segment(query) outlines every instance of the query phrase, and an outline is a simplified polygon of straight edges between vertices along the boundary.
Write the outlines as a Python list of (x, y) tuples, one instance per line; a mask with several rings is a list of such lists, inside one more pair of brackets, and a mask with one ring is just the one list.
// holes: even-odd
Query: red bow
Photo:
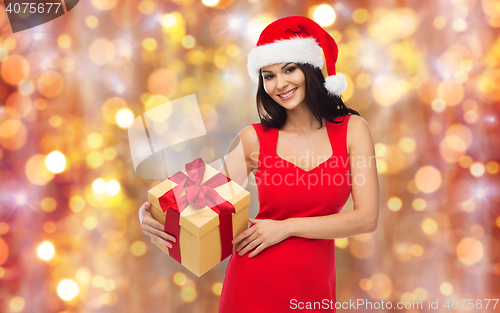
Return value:
[[(206, 167), (203, 159), (199, 158), (185, 165), (187, 175), (180, 171), (169, 178), (172, 181), (178, 184), (159, 198), (159, 202), (163, 212), (167, 212), (166, 217), (164, 230), (175, 237), (176, 241), (172, 243), (172, 248), (169, 249), (169, 255), (181, 264), (180, 246), (179, 243), (179, 226), (180, 214), (188, 205), (192, 205), (197, 208), (203, 208), (208, 205), (219, 216), (219, 220), (222, 248), (221, 261), (232, 253), (232, 246), (231, 242), (233, 238), (232, 219), (232, 213), (236, 213), (233, 205), (222, 197), (213, 189), (232, 180), (222, 173), (218, 173), (201, 185)], [(179, 198), (179, 196), (183, 188), (185, 188), (185, 195)]]

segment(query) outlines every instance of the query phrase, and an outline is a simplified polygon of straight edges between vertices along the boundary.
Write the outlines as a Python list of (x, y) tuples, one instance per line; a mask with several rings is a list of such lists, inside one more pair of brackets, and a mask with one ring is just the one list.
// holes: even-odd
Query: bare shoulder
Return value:
[(258, 153), (260, 148), (260, 142), (257, 133), (255, 129), (252, 125), (249, 125), (241, 130), (238, 134), (239, 137), (242, 143), (243, 148), (245, 152), (247, 159), (254, 153)]
[(352, 154), (349, 152), (353, 151), (356, 147), (369, 145), (373, 146), (373, 140), (368, 122), (362, 117), (357, 115), (352, 114), (349, 119), (347, 127), (347, 147), (349, 155)]

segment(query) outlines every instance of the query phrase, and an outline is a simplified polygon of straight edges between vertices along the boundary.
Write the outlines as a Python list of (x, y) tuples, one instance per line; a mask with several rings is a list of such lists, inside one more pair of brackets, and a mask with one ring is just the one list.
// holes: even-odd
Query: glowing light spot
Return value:
[(104, 65), (112, 61), (115, 57), (116, 53), (114, 43), (104, 38), (98, 38), (91, 43), (88, 48), (88, 54), (90, 59), (94, 64), (99, 65)]
[(219, 2), (219, 0), (202, 0), (202, 2), (205, 6), (209, 7), (213, 7), (217, 5)]
[(477, 177), (481, 177), (485, 172), (485, 168), (482, 162), (476, 162), (472, 164), (470, 168), (470, 172), (473, 176)]
[(115, 180), (111, 180), (106, 183), (106, 191), (109, 195), (113, 196), (117, 195), (120, 191), (120, 184)]
[(92, 15), (90, 15), (85, 18), (85, 25), (90, 28), (93, 29), (97, 28), (98, 24), (99, 26), (99, 21), (96, 16)]
[(21, 297), (17, 296), (17, 297), (12, 298), (9, 303), (10, 309), (15, 312), (19, 312), (23, 310), (25, 306), (25, 300)]
[(124, 108), (119, 110), (116, 114), (116, 122), (120, 128), (126, 128), (128, 127), (132, 124), (134, 119), (134, 115), (132, 111), (128, 108)]
[(91, 274), (90, 270), (85, 267), (81, 267), (77, 269), (75, 273), (75, 277), (78, 282), (80, 284), (85, 286), (89, 284), (91, 280)]
[(64, 49), (69, 48), (71, 45), (71, 38), (67, 35), (63, 34), (65, 35), (60, 35), (57, 40), (59, 47), (60, 47)]
[(37, 98), (33, 103), (34, 107), (38, 110), (44, 110), (47, 106), (47, 101), (45, 99), (41, 98)]
[(35, 154), (28, 160), (24, 169), (24, 173), (30, 182), (36, 185), (43, 185), (47, 184), (50, 180), (54, 178), (54, 174), (49, 171), (45, 165), (45, 160), (46, 156), (41, 154)]
[(401, 209), (402, 205), (402, 201), (400, 198), (396, 197), (391, 197), (388, 201), (388, 208), (392, 211), (398, 211)]
[(173, 14), (165, 14), (161, 16), (160, 21), (160, 22), (163, 27), (170, 28), (176, 26), (177, 22), (177, 19), (175, 15)]
[(106, 183), (103, 178), (99, 178), (95, 180), (94, 180), (92, 184), (92, 188), (94, 193), (99, 194), (101, 194), (105, 192), (106, 190)]
[(97, 226), (97, 219), (93, 216), (89, 216), (91, 217), (86, 217), (84, 220), (83, 225), (86, 229), (91, 230), (96, 228)]
[(233, 18), (232, 18), (229, 23), (229, 27), (233, 29), (239, 29), (240, 23), (241, 25), (241, 21), (239, 19)]
[(423, 253), (423, 247), (421, 245), (417, 244), (412, 244), (410, 248), (410, 252), (414, 257), (418, 257), (422, 255)]
[(148, 15), (152, 14), (155, 10), (155, 3), (151, 1), (148, 0), (144, 0), (139, 3), (139, 10), (142, 14), (147, 15)]
[(49, 98), (54, 98), (61, 94), (65, 86), (64, 81), (62, 75), (55, 71), (51, 70), (47, 70), (40, 75), (37, 81), (37, 86), (39, 91), (44, 97)]
[(95, 132), (90, 134), (87, 137), (87, 143), (89, 147), (94, 149), (98, 148), (102, 145), (103, 141), (103, 138), (101, 134)]
[(40, 205), (43, 211), (46, 212), (50, 212), (54, 211), (57, 207), (57, 202), (54, 198), (50, 197), (46, 197), (41, 201)]
[(104, 162), (104, 160), (101, 153), (97, 151), (93, 151), (87, 155), (86, 162), (87, 160), (87, 165), (92, 168), (97, 168), (101, 166)]
[(434, 234), (438, 229), (438, 225), (436, 221), (434, 219), (430, 218), (426, 218), (422, 221), (421, 226), (421, 228), (424, 233), (430, 235), (430, 234)]
[(418, 170), (415, 176), (415, 180), (416, 186), (419, 190), (425, 193), (430, 193), (434, 192), (441, 186), (442, 180), (440, 172), (436, 168), (432, 166), (424, 166)]
[(115, 90), (118, 92), (116, 93), (122, 94), (126, 89), (124, 85), (120, 83), (118, 83), (115, 88)]
[(57, 128), (62, 125), (62, 119), (61, 117), (57, 115), (54, 115), (49, 118), (49, 123), (52, 127)]
[(100, 10), (104, 11), (113, 9), (117, 4), (118, 0), (91, 0), (92, 5), (97, 9)]
[(458, 18), (454, 20), (452, 26), (455, 31), (460, 32), (461, 32), (467, 29), (467, 24), (465, 20), (461, 18)]
[(380, 300), (385, 299), (389, 297), (393, 291), (393, 286), (392, 281), (388, 275), (381, 273), (371, 275), (371, 279), (373, 286), (368, 292), (371, 297), (376, 300)]
[(326, 27), (330, 26), (334, 23), (336, 19), (336, 15), (335, 11), (330, 5), (326, 4), (320, 4), (314, 11), (313, 16), (313, 20), (314, 20), (321, 26)]
[(413, 152), (416, 148), (416, 144), (414, 139), (410, 137), (404, 137), (400, 139), (398, 144), (400, 149), (404, 152), (407, 153)]
[(194, 286), (187, 286), (181, 289), (181, 298), (186, 302), (191, 302), (195, 300), (197, 296), (197, 292)]
[(240, 50), (238, 46), (234, 44), (231, 44), (226, 47), (226, 52), (228, 56), (233, 57), (233, 58), (238, 56), (240, 54)]
[(184, 48), (188, 49), (192, 49), (196, 45), (196, 41), (194, 37), (190, 35), (185, 35), (187, 36), (184, 36), (181, 43)]
[(352, 14), (352, 18), (354, 22), (358, 24), (362, 24), (368, 21), (369, 16), (369, 12), (367, 9), (363, 8), (359, 8), (355, 10), (354, 11)]
[(61, 173), (66, 167), (66, 160), (65, 155), (58, 151), (54, 151), (47, 155), (45, 159), (45, 164), (48, 170), (53, 173), (58, 174), (56, 173)]
[(28, 79), (30, 71), (30, 67), (29, 63), (22, 55), (13, 54), (4, 59), (1, 65), (0, 70), (1, 75), (5, 82), (11, 85), (17, 86), (21, 81)]
[(9, 38), (5, 38), (3, 42), (3, 45), (6, 50), (10, 51), (14, 50), (17, 46), (17, 40), (11, 37), (7, 37)]
[(18, 88), (21, 94), (24, 95), (28, 96), (32, 94), (35, 90), (35, 86), (33, 82), (29, 80), (24, 80), (19, 84)]
[(415, 211), (421, 211), (425, 210), (426, 206), (426, 201), (424, 199), (420, 198), (417, 198), (412, 201), (412, 206)]
[(212, 291), (215, 295), (220, 296), (221, 294), (223, 283), (221, 282), (217, 282), (212, 285)]
[(107, 147), (103, 152), (103, 155), (104, 159), (108, 160), (112, 160), (117, 157), (117, 152), (115, 148), (111, 147)]
[(370, 279), (366, 278), (362, 278), (359, 283), (360, 290), (361, 289), (365, 291), (370, 290), (373, 286), (373, 285)]
[(158, 46), (157, 41), (153, 38), (145, 38), (142, 42), (142, 46), (145, 50), (150, 51), (152, 51), (156, 50), (157, 46)]
[(484, 188), (478, 188), (475, 193), (477, 198), (484, 198), (486, 195), (486, 189)]
[(442, 29), (446, 26), (447, 22), (446, 18), (442, 16), (439, 16), (434, 19), (433, 24), (436, 29)]
[(349, 239), (347, 238), (337, 238), (339, 239), (335, 239), (335, 245), (337, 248), (344, 249), (348, 247), (349, 245)]
[(176, 272), (173, 276), (172, 278), (175, 285), (182, 286), (186, 283), (187, 279), (186, 275), (184, 273), (180, 272)]
[(131, 244), (130, 251), (134, 256), (138, 257), (142, 256), (146, 253), (147, 249), (147, 248), (143, 241), (138, 240)]
[(462, 239), (457, 246), (456, 251), (458, 259), (463, 263), (467, 265), (471, 265), (476, 263), (480, 261), (484, 254), (484, 249), (482, 244), (479, 240), (469, 237), (465, 237), (467, 238)]
[[(398, 78), (394, 76), (387, 75), (383, 75), (375, 78), (372, 87), (372, 94), (374, 98), (375, 102), (381, 106), (392, 106), (398, 102), (401, 98), (407, 91), (409, 86), (408, 82)], [(388, 89), (392, 91), (389, 94), (387, 91)]]
[(16, 194), (15, 199), (17, 204), (22, 205), (26, 203), (26, 196), (21, 194), (17, 195)]
[(439, 290), (440, 288), (440, 291), (443, 295), (448, 296), (452, 294), (453, 292), (453, 287), (450, 283), (446, 282), (445, 282), (441, 284)]
[(466, 212), (472, 212), (474, 211), (476, 206), (473, 200), (469, 199), (460, 203), (460, 207)]
[(431, 105), (432, 109), (436, 112), (440, 112), (444, 111), (446, 107), (446, 103), (441, 99), (435, 99), (432, 103)]
[(493, 175), (498, 173), (500, 169), (500, 164), (498, 162), (494, 161), (488, 161), (486, 165), (486, 170), (488, 173)]
[(45, 36), (42, 32), (36, 32), (33, 36), (34, 39), (36, 40), (40, 40), (46, 37)]
[(447, 80), (440, 83), (437, 89), (437, 98), (441, 99), (445, 102), (447, 106), (454, 106), (460, 103), (463, 99), (464, 95), (464, 91), (463, 86), (459, 83), (453, 80)]
[(375, 151), (377, 156), (380, 157), (384, 156), (387, 152), (387, 146), (381, 143), (377, 143), (376, 145), (375, 143)]
[(112, 279), (106, 279), (103, 284), (102, 287), (104, 290), (109, 292), (114, 290), (116, 288), (116, 284), (114, 280)]
[(104, 277), (100, 275), (97, 275), (92, 278), (92, 285), (97, 288), (101, 288), (103, 285), (105, 281), (105, 279)]
[(459, 165), (463, 168), (470, 168), (473, 162), (473, 160), (470, 156), (464, 155), (460, 157), (458, 163), (459, 161)]
[(80, 289), (78, 285), (75, 281), (68, 279), (64, 279), (59, 282), (59, 283), (57, 287), (57, 293), (60, 298), (65, 301), (70, 301), (76, 297), (79, 293)]
[(69, 201), (69, 205), (70, 209), (74, 212), (81, 212), (85, 207), (85, 200), (80, 196), (73, 196)]
[(38, 257), (43, 260), (45, 260), (47, 261), (52, 259), (55, 254), (55, 249), (53, 244), (49, 241), (44, 241), (38, 246), (37, 251)]

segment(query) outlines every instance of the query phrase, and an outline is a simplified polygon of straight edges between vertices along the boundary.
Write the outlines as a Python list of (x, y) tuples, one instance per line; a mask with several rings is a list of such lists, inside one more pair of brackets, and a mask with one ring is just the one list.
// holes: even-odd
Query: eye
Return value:
[(266, 80), (269, 79), (273, 77), (273, 75), (266, 75), (268, 76), (264, 76), (265, 81)]
[(297, 68), (293, 66), (288, 68), (287, 68), (286, 72), (292, 73), (290, 72), (292, 72)]

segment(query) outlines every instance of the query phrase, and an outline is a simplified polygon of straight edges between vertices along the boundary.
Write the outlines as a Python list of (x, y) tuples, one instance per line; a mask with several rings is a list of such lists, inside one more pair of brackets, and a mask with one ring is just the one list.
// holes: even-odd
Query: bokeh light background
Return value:
[[(132, 167), (126, 128), (140, 113), (168, 101), (195, 93), (208, 131), (237, 131), (258, 120), (255, 102), (256, 85), (251, 84), (246, 68), (247, 55), (265, 26), (277, 18), (293, 15), (312, 17), (338, 41), (340, 52), (337, 68), (349, 81), (343, 100), (369, 122), (375, 142), (382, 190), (382, 203), (378, 232), (337, 240), (337, 300), (362, 299), (373, 301), (416, 301), (464, 299), (500, 298), (499, 118), (500, 82), (500, 0), (377, 1), (216, 1), (92, 0), (82, 2), (62, 18), (13, 35), (4, 10), (0, 10), (1, 37), (0, 42), (0, 312), (217, 312), (227, 259), (199, 279), (157, 249), (141, 231), (137, 213), (150, 188), (159, 182), (136, 177)], [(251, 215), (256, 216), (258, 206), (255, 184), (247, 187), (252, 193)], [(487, 309), (463, 310), (470, 312), (492, 312), (493, 303)], [(352, 210), (351, 199), (344, 210)]]

